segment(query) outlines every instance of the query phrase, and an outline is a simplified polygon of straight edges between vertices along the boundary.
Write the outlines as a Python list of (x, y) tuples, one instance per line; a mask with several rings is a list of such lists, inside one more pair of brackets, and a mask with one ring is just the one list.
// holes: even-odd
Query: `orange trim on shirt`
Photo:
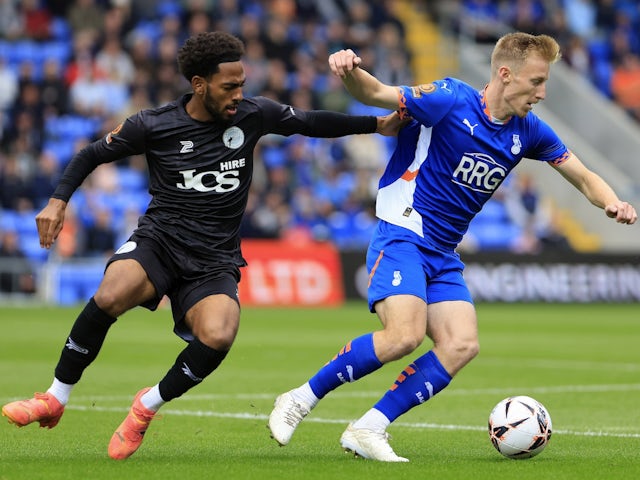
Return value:
[(412, 181), (417, 177), (419, 170), (411, 171), (407, 169), (403, 175), (400, 177), (404, 180), (408, 182)]
[(406, 102), (406, 98), (401, 87), (397, 87), (398, 97), (398, 106), (399, 104), (398, 112), (400, 119), (402, 119), (406, 118), (407, 114)]

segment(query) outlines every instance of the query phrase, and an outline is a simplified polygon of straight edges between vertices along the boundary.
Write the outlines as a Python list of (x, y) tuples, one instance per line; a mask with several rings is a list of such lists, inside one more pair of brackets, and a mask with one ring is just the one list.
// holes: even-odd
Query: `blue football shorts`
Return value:
[(453, 251), (442, 251), (424, 244), (417, 244), (415, 240), (422, 240), (418, 236), (406, 229), (381, 221), (378, 226), (371, 240), (367, 253), (366, 261), (369, 274), (368, 293), (368, 303), (370, 311), (374, 312), (374, 303), (394, 295), (415, 295), (429, 304), (445, 301), (466, 301), (473, 304), (472, 298), (463, 276), (464, 264), (457, 253)]

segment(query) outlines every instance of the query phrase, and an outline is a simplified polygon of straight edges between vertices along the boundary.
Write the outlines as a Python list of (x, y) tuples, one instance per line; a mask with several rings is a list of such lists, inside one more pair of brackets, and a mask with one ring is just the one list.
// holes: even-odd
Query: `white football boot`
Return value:
[(340, 438), (340, 443), (345, 452), (368, 459), (386, 462), (410, 462), (407, 458), (401, 457), (396, 454), (388, 443), (389, 435), (387, 432), (378, 432), (367, 429), (354, 429), (351, 423), (347, 428)]
[(311, 409), (309, 405), (303, 402), (299, 402), (295, 401), (290, 391), (284, 393), (277, 397), (274, 404), (274, 408), (269, 417), (268, 427), (271, 432), (271, 437), (277, 441), (282, 446), (287, 445), (299, 423), (307, 416)]

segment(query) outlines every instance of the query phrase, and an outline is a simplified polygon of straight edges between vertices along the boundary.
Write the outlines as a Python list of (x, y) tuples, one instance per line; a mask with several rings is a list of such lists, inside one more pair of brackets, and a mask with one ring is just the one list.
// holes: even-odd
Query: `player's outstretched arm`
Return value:
[(65, 213), (67, 202), (55, 198), (51, 198), (46, 206), (36, 215), (35, 219), (39, 235), (40, 246), (44, 248), (49, 249), (57, 238), (63, 226)]
[(638, 217), (635, 208), (627, 202), (620, 200), (609, 184), (597, 174), (586, 167), (575, 154), (571, 153), (569, 158), (565, 162), (560, 165), (555, 167), (563, 177), (571, 183), (595, 206), (602, 208), (607, 216), (616, 220), (616, 222), (624, 224), (634, 224)]
[(334, 74), (341, 78), (345, 86), (351, 95), (359, 101), (367, 105), (376, 106), (393, 110), (398, 109), (398, 98), (399, 92), (397, 87), (391, 86), (384, 84), (372, 75), (359, 67), (362, 60), (350, 49), (345, 50), (341, 50), (330, 55), (328, 62), (331, 70)]

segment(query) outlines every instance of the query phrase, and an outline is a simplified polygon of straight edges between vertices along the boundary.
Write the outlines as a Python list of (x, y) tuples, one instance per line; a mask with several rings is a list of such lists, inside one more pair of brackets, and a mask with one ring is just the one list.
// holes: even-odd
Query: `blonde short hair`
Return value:
[(554, 63), (561, 58), (560, 47), (556, 40), (547, 35), (533, 35), (521, 32), (507, 34), (501, 37), (497, 42), (493, 50), (491, 57), (491, 75), (495, 76), (500, 66), (506, 65), (517, 71), (532, 54), (539, 56), (550, 64)]

